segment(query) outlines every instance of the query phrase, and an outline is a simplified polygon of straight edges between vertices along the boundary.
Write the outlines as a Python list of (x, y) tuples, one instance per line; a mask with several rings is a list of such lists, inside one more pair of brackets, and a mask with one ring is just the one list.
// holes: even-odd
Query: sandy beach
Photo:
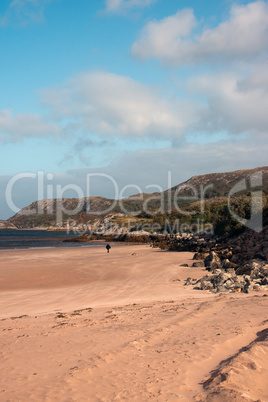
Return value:
[(190, 276), (197, 279), (205, 275), (204, 268), (181, 267), (183, 263), (192, 264), (193, 253), (164, 252), (145, 245), (113, 246), (108, 255), (104, 247), (8, 251), (0, 253), (0, 354), (0, 401), (149, 401), (268, 401), (268, 293), (263, 291), (246, 294), (212, 294), (205, 291), (193, 290), (193, 286), (184, 286), (184, 281)]

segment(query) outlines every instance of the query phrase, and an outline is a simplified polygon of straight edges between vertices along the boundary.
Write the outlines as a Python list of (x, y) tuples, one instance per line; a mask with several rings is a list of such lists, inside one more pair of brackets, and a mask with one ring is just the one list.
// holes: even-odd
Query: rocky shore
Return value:
[(252, 291), (257, 291), (268, 288), (268, 227), (265, 227), (259, 234), (249, 230), (237, 237), (232, 239), (225, 238), (220, 242), (213, 244), (209, 251), (209, 247), (200, 247), (193, 258), (197, 262), (193, 262), (193, 267), (203, 267), (208, 271), (207, 275), (197, 281), (190, 277), (185, 281), (185, 285), (194, 285), (194, 289), (205, 290), (215, 293), (222, 292), (240, 292), (249, 293)]

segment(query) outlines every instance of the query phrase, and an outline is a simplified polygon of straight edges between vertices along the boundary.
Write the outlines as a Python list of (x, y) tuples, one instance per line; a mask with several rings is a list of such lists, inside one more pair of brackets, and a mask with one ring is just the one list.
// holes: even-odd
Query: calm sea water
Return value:
[(73, 233), (51, 231), (39, 230), (15, 230), (9, 229), (7, 230), (0, 230), (0, 251), (11, 249), (20, 249), (43, 248), (61, 248), (84, 247), (90, 247), (98, 245), (104, 247), (99, 243), (81, 243), (63, 242), (64, 239), (76, 237)]

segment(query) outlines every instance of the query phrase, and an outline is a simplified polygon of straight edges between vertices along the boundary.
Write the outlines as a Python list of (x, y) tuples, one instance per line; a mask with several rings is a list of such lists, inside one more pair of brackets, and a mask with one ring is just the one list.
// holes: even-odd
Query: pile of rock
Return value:
[[(238, 265), (226, 259), (221, 260), (220, 256), (215, 252), (213, 251), (200, 263), (211, 273), (194, 282), (188, 277), (184, 285), (195, 285), (194, 289), (204, 290), (208, 290), (215, 293), (220, 292), (241, 292), (248, 293), (254, 290), (259, 290), (268, 285), (268, 265), (267, 261), (256, 259), (249, 261), (242, 265)], [(196, 254), (194, 258), (200, 257), (200, 254)], [(195, 262), (192, 266), (197, 266)]]
[(186, 233), (178, 234), (178, 233), (173, 235), (168, 234), (164, 235), (162, 234), (157, 234), (152, 238), (154, 247), (158, 247), (163, 250), (180, 252), (183, 251), (188, 251), (193, 252), (200, 251), (209, 253), (210, 250), (215, 248), (216, 243), (216, 239), (210, 236), (211, 235), (206, 236), (202, 236), (197, 234), (191, 233)]
[(232, 256), (231, 261), (238, 264), (241, 264), (241, 262), (245, 262), (252, 259), (257, 259), (268, 260), (268, 226), (265, 226), (262, 231), (258, 233), (251, 230), (247, 230), (241, 235), (233, 239), (230, 239), (227, 246), (232, 252)]

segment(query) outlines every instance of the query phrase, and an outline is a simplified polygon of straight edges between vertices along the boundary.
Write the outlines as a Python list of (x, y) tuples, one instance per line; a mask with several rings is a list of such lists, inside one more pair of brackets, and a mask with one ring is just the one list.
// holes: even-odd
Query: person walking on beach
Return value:
[(108, 254), (111, 247), (109, 244), (106, 245), (107, 252)]

